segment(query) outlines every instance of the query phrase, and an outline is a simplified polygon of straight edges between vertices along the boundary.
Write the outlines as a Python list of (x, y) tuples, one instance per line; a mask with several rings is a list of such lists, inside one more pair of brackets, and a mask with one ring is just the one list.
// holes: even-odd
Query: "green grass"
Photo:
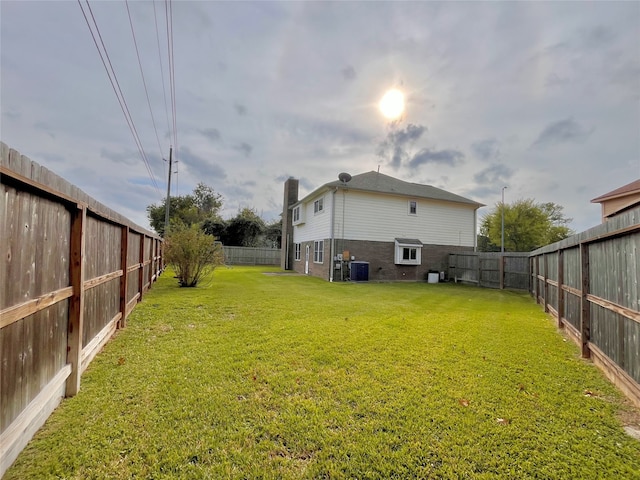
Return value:
[(547, 479), (640, 478), (640, 442), (626, 436), (616, 416), (623, 404), (620, 396), (596, 368), (580, 359), (577, 347), (557, 333), (552, 321), (526, 294), (444, 284), (331, 284), (314, 278), (263, 275), (260, 268), (218, 268), (209, 286), (181, 290), (167, 271), (128, 319), (128, 327), (117, 334), (84, 374), (80, 394), (62, 403), (7, 473), (5, 478), (147, 478), (151, 479), (298, 478), (543, 478)]

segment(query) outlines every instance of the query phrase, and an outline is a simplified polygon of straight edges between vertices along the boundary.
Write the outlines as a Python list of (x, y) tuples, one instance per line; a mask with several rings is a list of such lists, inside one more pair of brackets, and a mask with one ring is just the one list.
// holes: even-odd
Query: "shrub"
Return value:
[(195, 287), (201, 279), (212, 273), (216, 266), (223, 263), (223, 253), (220, 244), (216, 244), (213, 237), (204, 233), (198, 225), (185, 226), (184, 224), (172, 224), (170, 232), (166, 239), (164, 254), (167, 263), (173, 267), (181, 287)]

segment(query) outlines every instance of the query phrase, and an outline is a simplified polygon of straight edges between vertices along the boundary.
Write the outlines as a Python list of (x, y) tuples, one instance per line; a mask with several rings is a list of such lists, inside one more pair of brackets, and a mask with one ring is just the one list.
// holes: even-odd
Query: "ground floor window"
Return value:
[(413, 261), (417, 260), (417, 248), (405, 247), (403, 247), (403, 260), (406, 261)]
[(314, 241), (314, 263), (323, 263), (324, 244), (324, 240), (317, 240), (319, 241)]
[(301, 244), (299, 243), (295, 243), (294, 246), (294, 260), (299, 261), (301, 260)]
[(408, 265), (421, 265), (421, 252), (423, 244), (419, 239), (405, 239), (397, 238), (395, 241), (395, 264)]

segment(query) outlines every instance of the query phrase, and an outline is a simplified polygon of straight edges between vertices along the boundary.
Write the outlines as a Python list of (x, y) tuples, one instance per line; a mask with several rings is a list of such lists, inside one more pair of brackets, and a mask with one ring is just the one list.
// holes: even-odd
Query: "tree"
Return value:
[(217, 217), (220, 210), (223, 204), (222, 196), (214, 191), (212, 187), (208, 186), (201, 182), (195, 188), (193, 193), (194, 203), (198, 210), (199, 215), (208, 219)]
[(282, 219), (271, 223), (266, 226), (265, 231), (265, 239), (267, 245), (273, 248), (281, 248), (282, 232)]
[(477, 237), (477, 245), (478, 251), (485, 252), (500, 252), (501, 250), (499, 245), (494, 245), (486, 235), (478, 234)]
[(169, 233), (165, 240), (164, 253), (167, 263), (173, 267), (181, 287), (195, 287), (201, 280), (214, 271), (216, 266), (223, 263), (223, 256), (222, 249), (219, 244), (215, 243), (213, 237), (204, 233), (198, 225), (187, 225), (176, 220), (171, 225)]
[[(219, 211), (223, 205), (222, 196), (218, 194), (210, 187), (200, 182), (194, 190), (193, 194), (181, 196), (170, 197), (170, 226), (176, 221), (188, 226), (195, 224), (201, 224), (208, 220), (212, 221), (219, 219)], [(165, 231), (165, 223), (166, 197), (158, 204), (152, 204), (147, 207), (147, 213), (151, 227), (160, 235), (164, 237)]]
[(486, 250), (493, 250), (492, 246), (500, 246), (502, 242), (502, 213), (504, 209), (504, 243), (505, 251), (518, 251), (523, 252), (530, 251), (545, 245), (556, 242), (573, 234), (572, 230), (567, 226), (571, 219), (564, 216), (562, 206), (554, 203), (546, 203), (536, 204), (533, 199), (522, 199), (510, 204), (497, 203), (494, 211), (484, 216), (481, 222), (480, 235), (488, 238)]
[(243, 208), (236, 216), (228, 221), (223, 239), (224, 245), (230, 245), (250, 247), (255, 247), (259, 245), (261, 237), (265, 230), (265, 222), (260, 218), (255, 210), (250, 208)]

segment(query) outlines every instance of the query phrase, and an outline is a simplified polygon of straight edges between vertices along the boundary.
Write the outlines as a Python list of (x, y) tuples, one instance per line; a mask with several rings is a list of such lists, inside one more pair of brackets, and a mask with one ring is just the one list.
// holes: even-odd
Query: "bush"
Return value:
[(201, 279), (213, 272), (216, 266), (223, 263), (223, 254), (221, 246), (215, 242), (213, 237), (204, 233), (198, 225), (185, 226), (172, 223), (170, 232), (165, 241), (164, 254), (167, 263), (173, 267), (181, 287), (195, 287)]

